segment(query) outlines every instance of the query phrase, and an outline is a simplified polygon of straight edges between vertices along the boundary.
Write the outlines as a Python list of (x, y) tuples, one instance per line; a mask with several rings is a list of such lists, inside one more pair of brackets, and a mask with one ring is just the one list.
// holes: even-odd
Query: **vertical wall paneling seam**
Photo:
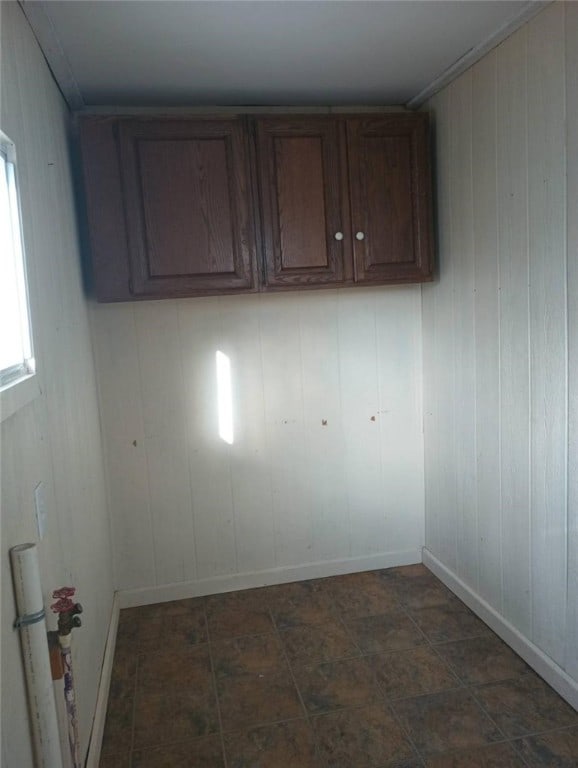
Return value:
[(454, 559), (456, 571), (459, 561), (459, 540), (457, 535), (459, 510), (457, 508), (457, 480), (455, 468), (457, 463), (456, 406), (456, 383), (457, 379), (456, 366), (456, 290), (455, 269), (456, 261), (455, 238), (455, 225), (456, 217), (453, 205), (454, 200), (451, 188), (456, 186), (453, 177), (455, 169), (453, 161), (454, 131), (455, 125), (450, 118), (454, 111), (454, 95), (455, 83), (449, 86), (448, 97), (449, 151), (449, 193), (448, 197), (450, 232), (450, 265), (452, 278), (451, 291), (452, 365), (452, 392), (453, 398), (452, 407), (453, 411), (452, 424), (452, 462), (450, 471), (453, 475), (452, 481), (453, 487), (453, 497), (455, 521), (454, 530)]
[[(299, 294), (298, 315), (298, 320), (299, 358), (300, 384), (300, 407), (302, 430), (303, 437), (307, 442), (307, 430), (305, 400), (304, 375), (303, 346), (303, 323), (302, 302), (305, 298), (304, 294)], [(309, 545), (312, 549), (314, 542), (313, 521), (309, 502), (310, 496), (310, 488), (305, 486), (305, 497), (308, 510), (308, 523)]]
[(500, 251), (502, 268), (502, 343), (501, 347), (502, 385), (502, 483), (504, 510), (503, 519), (504, 557), (504, 606), (505, 618), (518, 626), (528, 637), (531, 633), (529, 604), (530, 600), (529, 579), (530, 561), (529, 536), (529, 416), (528, 311), (528, 257), (527, 192), (526, 49), (527, 28), (522, 28), (500, 47), (499, 94), (499, 225), (501, 229)]
[[(435, 406), (437, 411), (433, 429), (438, 432), (433, 444), (437, 449), (438, 462), (437, 466), (438, 484), (438, 507), (435, 513), (438, 525), (438, 551), (444, 559), (452, 559), (450, 552), (452, 534), (447, 531), (448, 520), (452, 519), (455, 511), (452, 507), (452, 496), (450, 490), (450, 471), (448, 467), (453, 464), (453, 363), (454, 327), (452, 319), (453, 305), (453, 272), (451, 268), (452, 236), (451, 206), (450, 202), (452, 185), (450, 148), (451, 144), (450, 101), (450, 90), (448, 87), (437, 97), (440, 103), (440, 113), (441, 119), (438, 123), (438, 145), (440, 149), (437, 168), (439, 203), (438, 207), (440, 250), (440, 281), (437, 298), (434, 305), (437, 312), (438, 302), (441, 309), (438, 338), (438, 359), (434, 367), (434, 380), (437, 389)], [(444, 444), (440, 440), (439, 435), (443, 419), (443, 432)], [(444, 386), (438, 386), (443, 376)], [(455, 531), (455, 525), (451, 524), (451, 531)], [(446, 496), (441, 504), (442, 495)]]
[[(566, 542), (566, 581), (565, 586), (566, 594), (565, 599), (566, 637), (568, 637), (568, 619), (569, 613), (568, 606), (571, 599), (570, 590), (570, 563), (571, 555), (570, 548), (572, 539), (570, 531), (571, 524), (570, 497), (570, 487), (569, 478), (574, 469), (570, 467), (571, 460), (570, 441), (570, 340), (570, 309), (569, 240), (568, 236), (569, 200), (568, 168), (569, 160), (569, 142), (568, 138), (570, 121), (568, 105), (568, 49), (566, 31), (569, 27), (568, 14), (568, 4), (563, 3), (563, 45), (564, 49), (563, 62), (564, 144), (565, 155), (564, 196), (566, 203), (564, 213), (564, 232), (565, 278), (565, 292), (564, 296), (565, 306), (566, 351), (565, 360), (565, 392), (566, 396), (565, 407), (566, 418), (565, 423), (565, 482), (564, 497), (566, 501), (565, 518)], [(566, 670), (568, 661), (567, 656), (568, 652), (567, 643), (565, 643), (563, 657), (560, 661), (562, 667)]]
[[(502, 315), (501, 268), (501, 257), (500, 230), (497, 209), (496, 211), (497, 276), (498, 292), (498, 320), (497, 324), (498, 334), (498, 364), (497, 368), (498, 384), (498, 443), (497, 447), (498, 453), (498, 473), (499, 495), (498, 493), (500, 533), (503, 531), (502, 456), (502, 369), (500, 363), (502, 355), (502, 331), (500, 319)], [(499, 180), (498, 169), (499, 165), (498, 130), (498, 108), (499, 102), (498, 95), (499, 59), (497, 51), (495, 57), (494, 80), (495, 108), (495, 123), (494, 127), (496, 152), (494, 160), (495, 166), (495, 191), (496, 201), (499, 201)], [(500, 563), (500, 592), (498, 610), (503, 615), (504, 609), (504, 578), (503, 555), (503, 538), (500, 534), (499, 541)]]
[[(383, 489), (384, 471), (383, 446), (383, 421), (382, 384), (378, 359), (380, 356), (380, 336), (378, 328), (377, 314), (377, 310), (376, 306), (377, 302), (376, 295), (373, 294), (372, 299), (374, 322), (375, 344), (376, 353), (375, 358), (375, 373), (377, 388), (377, 402), (378, 406), (376, 416), (378, 422), (379, 444), (379, 468), (380, 482), (379, 487)], [(385, 517), (385, 502), (381, 509), (382, 521)], [(383, 549), (383, 542), (381, 547)]]
[[(474, 219), (476, 210), (474, 192), (473, 131), (470, 129), (470, 163), (472, 171), (470, 179), (470, 188), (472, 211), (472, 230), (471, 234), (472, 248), (472, 275), (473, 285), (472, 308), (473, 338), (473, 385), (474, 389), (473, 396), (474, 409), (473, 418), (473, 458), (474, 465), (472, 469), (473, 473), (474, 485), (472, 498), (475, 508), (476, 561), (475, 582), (476, 593), (479, 593), (480, 571), (480, 549), (479, 526), (478, 483), (478, 478), (476, 467), (478, 448), (477, 423), (475, 416), (475, 405), (477, 401), (477, 359), (475, 353), (477, 346), (477, 328), (475, 308), (476, 280), (475, 261), (476, 255), (475, 250)], [(469, 100), (470, 118), (470, 126), (473, 126), (473, 101), (474, 97), (473, 84), (473, 77), (470, 75), (470, 96)]]
[[(267, 455), (271, 456), (271, 426), (267, 416), (268, 412), (267, 405), (267, 388), (265, 385), (265, 369), (263, 343), (263, 310), (262, 305), (264, 301), (268, 299), (267, 295), (257, 294), (258, 318), (259, 338), (260, 366), (261, 380), (263, 383), (263, 409)], [(271, 518), (272, 530), (273, 562), (275, 566), (279, 566), (277, 538), (278, 534), (276, 522), (274, 495), (273, 467), (270, 461), (268, 464), (269, 483), (271, 491)]]
[[(338, 396), (339, 401), (340, 425), (341, 430), (344, 431), (343, 416), (343, 390), (341, 372), (341, 345), (339, 315), (339, 309), (341, 296), (343, 289), (336, 289), (337, 294), (336, 303), (337, 307), (336, 322), (337, 356), (336, 366), (337, 370), (337, 379), (339, 391)], [(352, 556), (351, 518), (351, 502), (349, 488), (349, 483), (345, 487), (346, 496), (347, 518), (347, 529), (348, 533), (347, 537), (348, 547), (347, 551), (348, 557)]]
[[(568, 224), (567, 220), (568, 212), (568, 144), (566, 137), (568, 122), (567, 94), (565, 85), (567, 81), (567, 57), (565, 32), (566, 16), (566, 4), (563, 8), (563, 42), (564, 52), (562, 60), (563, 70), (564, 146), (564, 164), (565, 172), (563, 177), (565, 208), (563, 212), (564, 221), (563, 232), (564, 264), (565, 286), (564, 296), (565, 330), (565, 357), (564, 361), (565, 373), (565, 416), (564, 433), (565, 455), (565, 469), (564, 484), (566, 547), (566, 581), (565, 585), (567, 605), (569, 597), (569, 561), (568, 550), (570, 538), (569, 533), (570, 524), (568, 471), (569, 463), (569, 415), (570, 403), (569, 390), (570, 386), (569, 371), (569, 295), (568, 272)], [(561, 667), (566, 668), (566, 655), (565, 648), (561, 662)], [(568, 629), (565, 623), (565, 637), (568, 633)], [(564, 617), (567, 623), (567, 610)]]
[[(151, 547), (153, 562), (154, 585), (158, 587), (158, 568), (156, 550), (155, 524), (151, 501), (151, 495), (148, 452), (147, 447), (146, 433), (145, 431), (143, 442), (143, 449), (145, 453), (145, 464), (147, 468), (146, 486), (147, 496), (149, 525), (151, 532)], [(139, 389), (138, 393), (142, 423), (145, 425), (144, 402), (143, 378), (142, 373), (143, 369), (138, 340), (137, 317), (134, 303), (130, 307), (130, 314), (134, 330), (134, 334), (136, 349), (136, 354), (139, 376)]]
[[(260, 379), (263, 384), (262, 388), (263, 420), (267, 455), (271, 455), (271, 451), (270, 430), (267, 419), (265, 376), (262, 330), (262, 310), (261, 306), (266, 297), (261, 294), (257, 294), (256, 300), (258, 309), (259, 351), (260, 371)], [(278, 566), (278, 554), (276, 538), (275, 516), (273, 498), (273, 476), (271, 464), (269, 462), (268, 467), (269, 488), (271, 500), (270, 509), (270, 520), (272, 533), (273, 563)]]
[(578, 222), (575, 214), (578, 203), (578, 3), (566, 3), (564, 7), (566, 19), (565, 44), (566, 66), (565, 65), (566, 132), (567, 162), (567, 266), (568, 304), (568, 366), (571, 395), (569, 399), (570, 406), (568, 424), (568, 478), (573, 480), (568, 485), (568, 501), (567, 510), (569, 517), (567, 548), (568, 563), (567, 576), (568, 591), (567, 598), (567, 637), (565, 659), (565, 668), (571, 676), (578, 680), (578, 479), (576, 469), (578, 454), (578, 261)]
[(107, 465), (105, 453), (105, 430), (103, 422), (103, 411), (104, 413), (101, 379), (97, 374), (98, 366), (97, 360), (94, 315), (94, 306), (91, 301), (88, 308), (89, 314), (89, 332), (90, 336), (93, 367), (95, 374), (98, 411), (98, 420), (101, 445), (101, 451), (102, 465), (105, 469), (104, 474), (108, 520), (108, 524), (110, 547), (112, 555), (112, 577), (115, 590), (118, 588), (118, 577), (117, 554), (115, 544), (115, 538), (113, 530), (112, 511), (112, 497), (109, 478), (109, 473), (106, 469)]
[(427, 538), (426, 523), (426, 490), (427, 486), (426, 471), (426, 460), (425, 437), (426, 433), (425, 426), (424, 378), (425, 374), (424, 346), (423, 341), (423, 320), (424, 316), (423, 299), (423, 286), (419, 285), (419, 292), (419, 322), (416, 329), (419, 345), (419, 351), (418, 360), (421, 362), (419, 391), (417, 395), (421, 404), (419, 421), (420, 425), (421, 439), (422, 444), (421, 447), (422, 469), (423, 473), (422, 478), (422, 489), (421, 498), (423, 514), (423, 526), (422, 530), (423, 546), (425, 546)]
[[(191, 468), (191, 449), (190, 442), (187, 435), (185, 442), (186, 456), (187, 475), (190, 491), (190, 506), (189, 513), (191, 517), (192, 543), (192, 547), (194, 555), (195, 565), (194, 571), (195, 579), (199, 579), (199, 563), (196, 526), (194, 507), (193, 484)], [(177, 326), (179, 338), (179, 348), (183, 349), (183, 332), (181, 318), (181, 310), (180, 312), (181, 303), (179, 302), (176, 309), (177, 321)], [(181, 383), (183, 392), (186, 392), (186, 384), (182, 353), (179, 357), (179, 376)]]
[(525, 166), (526, 173), (525, 196), (526, 218), (526, 250), (528, 283), (527, 290), (527, 321), (528, 367), (527, 371), (528, 381), (528, 505), (529, 528), (528, 579), (530, 597), (529, 604), (529, 612), (530, 640), (534, 641), (534, 605), (532, 584), (533, 580), (532, 558), (533, 546), (532, 514), (533, 494), (533, 484), (532, 449), (533, 442), (532, 399), (533, 394), (532, 381), (532, 354), (531, 311), (531, 267), (530, 244), (529, 175), (529, 122), (528, 117), (529, 99), (528, 76), (528, 28), (526, 25), (524, 40), (525, 48), (524, 65), (525, 87), (525, 155), (526, 159)]
[(232, 453), (238, 444), (238, 430), (234, 427), (235, 420), (234, 397), (235, 389), (233, 383), (234, 370), (233, 361), (227, 353), (229, 351), (227, 341), (225, 337), (223, 307), (226, 297), (220, 296), (217, 298), (219, 309), (220, 337), (221, 335), (220, 348), (229, 359), (230, 363), (231, 383), (231, 396), (233, 399), (232, 410), (233, 428), (233, 443), (227, 449), (227, 459), (233, 530), (234, 551), (235, 563), (235, 573), (239, 573), (239, 560), (238, 551), (239, 543), (237, 513), (237, 508), (234, 489), (233, 469), (232, 465), (234, 460)]

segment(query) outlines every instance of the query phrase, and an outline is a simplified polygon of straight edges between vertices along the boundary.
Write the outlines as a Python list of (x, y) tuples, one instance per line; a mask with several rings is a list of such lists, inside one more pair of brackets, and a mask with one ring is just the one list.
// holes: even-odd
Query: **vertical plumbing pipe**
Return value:
[(72, 664), (71, 646), (72, 628), (81, 626), (81, 620), (79, 615), (83, 610), (81, 605), (72, 601), (76, 588), (66, 586), (53, 591), (53, 597), (58, 601), (51, 606), (52, 611), (58, 614), (58, 635), (64, 672), (64, 690), (67, 718), (69, 748), (72, 762), (72, 768), (81, 768), (80, 757), (80, 750), (74, 682)]
[(46, 627), (36, 545), (28, 543), (10, 549), (14, 588), (18, 614), (15, 625), (20, 631), (21, 642), (28, 695), (36, 768), (63, 768), (62, 758), (48, 648)]
[(64, 672), (64, 691), (68, 724), (68, 738), (73, 768), (81, 768), (79, 749), (78, 725), (72, 664), (71, 649), (71, 641), (72, 633), (59, 636)]

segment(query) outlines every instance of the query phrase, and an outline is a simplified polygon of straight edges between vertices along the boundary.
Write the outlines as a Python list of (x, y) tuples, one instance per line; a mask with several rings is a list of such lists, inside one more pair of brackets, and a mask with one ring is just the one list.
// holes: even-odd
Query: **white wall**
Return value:
[[(246, 584), (419, 560), (423, 536), (423, 447), (421, 421), (421, 319), (419, 286), (395, 288), (349, 289), (94, 306), (92, 317), (113, 524), (116, 584), (122, 590), (182, 584), (182, 590), (151, 591), (137, 601)], [(218, 437), (215, 354), (218, 349), (230, 356), (233, 376), (235, 437), (232, 447)]]
[[(83, 753), (88, 742), (112, 600), (110, 540), (95, 381), (86, 303), (83, 297), (67, 139), (68, 113), (18, 4), (1, 2), (1, 129), (17, 144), (23, 223), (28, 263), (34, 338), (42, 395), (2, 423), (0, 437), (1, 467), (1, 628), (2, 768), (27, 768), (33, 764), (18, 634), (11, 629), (15, 615), (8, 552), (13, 545), (37, 539), (33, 502), (35, 486), (42, 480), (47, 493), (48, 533), (40, 545), (41, 572), (46, 606), (50, 604), (52, 590), (66, 584), (74, 584), (85, 609), (83, 628), (74, 632), (74, 659)], [(59, 703), (63, 696), (61, 682), (56, 684)]]
[(578, 320), (578, 3), (554, 3), (439, 94), (430, 103), (437, 126), (437, 164), (441, 282), (423, 288), (424, 406), (426, 462), (426, 543), (433, 555), (574, 679), (578, 680), (578, 504), (577, 484)]

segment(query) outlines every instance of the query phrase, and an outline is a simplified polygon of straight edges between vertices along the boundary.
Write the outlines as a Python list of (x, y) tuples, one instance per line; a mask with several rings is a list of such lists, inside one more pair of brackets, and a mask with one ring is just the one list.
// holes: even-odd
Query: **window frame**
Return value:
[(14, 256), (20, 261), (17, 278), (24, 301), (20, 302), (20, 327), (26, 337), (23, 346), (24, 360), (0, 371), (0, 424), (41, 394), (37, 375), (34, 351), (34, 341), (26, 253), (23, 231), (22, 211), (19, 190), (18, 167), (15, 143), (0, 129), (0, 153), (3, 157), (6, 168), (6, 177), (13, 241), (16, 245)]

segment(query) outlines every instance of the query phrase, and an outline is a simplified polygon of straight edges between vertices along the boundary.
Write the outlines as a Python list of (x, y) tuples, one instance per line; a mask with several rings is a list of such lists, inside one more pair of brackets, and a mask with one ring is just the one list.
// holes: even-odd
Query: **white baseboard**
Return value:
[(413, 564), (421, 562), (421, 549), (407, 551), (386, 553), (356, 558), (351, 558), (284, 567), (244, 574), (231, 574), (194, 581), (176, 583), (139, 589), (122, 590), (117, 593), (120, 608), (132, 607), (244, 589), (309, 579), (320, 578), (356, 572)]
[(478, 616), (517, 653), (550, 685), (567, 701), (578, 710), (578, 683), (547, 655), (523, 635), (491, 606), (432, 554), (428, 549), (424, 547), (422, 558), (424, 564)]
[(112, 671), (120, 609), (118, 593), (115, 593), (112, 605), (111, 615), (105, 648), (95, 711), (85, 766), (85, 768), (98, 768), (99, 764), (107, 707)]

